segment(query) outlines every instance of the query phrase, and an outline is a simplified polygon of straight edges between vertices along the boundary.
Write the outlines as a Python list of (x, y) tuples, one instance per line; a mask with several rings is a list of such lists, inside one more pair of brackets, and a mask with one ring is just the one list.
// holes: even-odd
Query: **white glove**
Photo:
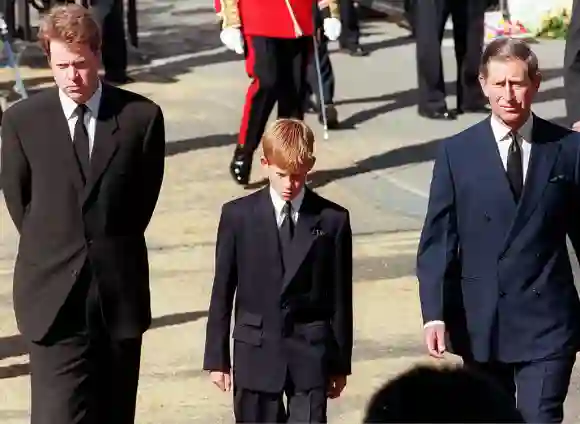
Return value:
[(324, 33), (328, 39), (332, 41), (336, 41), (339, 37), (341, 33), (342, 26), (340, 20), (336, 18), (325, 18), (323, 22)]
[(220, 39), (223, 44), (230, 50), (234, 51), (238, 54), (244, 54), (244, 44), (243, 37), (239, 28), (227, 27), (222, 30), (220, 34)]

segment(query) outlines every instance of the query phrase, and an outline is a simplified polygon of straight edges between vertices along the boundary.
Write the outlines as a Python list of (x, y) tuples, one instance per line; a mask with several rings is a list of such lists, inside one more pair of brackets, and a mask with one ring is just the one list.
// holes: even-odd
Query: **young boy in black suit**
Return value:
[[(266, 188), (227, 203), (222, 208), (217, 237), (215, 273), (207, 326), (204, 369), (210, 371), (212, 381), (223, 391), (233, 389), (235, 422), (281, 422), (326, 423), (327, 398), (339, 397), (350, 374), (353, 337), (352, 278), (352, 236), (348, 211), (305, 187), (306, 176), (316, 162), (313, 154), (314, 136), (312, 130), (300, 120), (278, 119), (262, 137), (263, 155), (261, 162), (266, 170), (270, 183)], [(230, 350), (230, 325), (232, 310), (235, 314), (233, 376), (231, 371)]]

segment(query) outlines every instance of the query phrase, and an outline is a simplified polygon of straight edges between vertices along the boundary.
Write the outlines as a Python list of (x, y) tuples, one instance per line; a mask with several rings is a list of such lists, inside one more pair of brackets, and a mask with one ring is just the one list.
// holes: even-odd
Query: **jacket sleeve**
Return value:
[(330, 371), (332, 375), (342, 375), (346, 376), (351, 374), (351, 363), (353, 343), (353, 287), (352, 269), (353, 265), (352, 242), (352, 233), (348, 211), (337, 233), (335, 247), (334, 298), (334, 311), (332, 321), (332, 326), (337, 346), (333, 360), (330, 366)]
[(238, 5), (238, 0), (214, 0), (214, 5), (216, 12), (222, 23), (222, 28), (229, 28), (227, 27), (240, 28), (241, 26), (241, 22)]
[(434, 165), (427, 212), (419, 243), (417, 259), (417, 275), (419, 282), (419, 290), (422, 313), (424, 322), (443, 320), (444, 312), (444, 289), (446, 277), (457, 260), (458, 254), (458, 239), (456, 218), (455, 192), (445, 140), (444, 140)]
[(237, 275), (235, 237), (235, 222), (231, 212), (231, 205), (227, 204), (223, 207), (218, 227), (215, 258), (215, 272), (207, 323), (203, 370), (228, 372), (231, 367), (230, 345), (229, 341), (233, 302), (234, 297), (237, 286)]
[(7, 208), (13, 222), (18, 231), (21, 231), (23, 221), (31, 201), (31, 169), (15, 127), (12, 122), (10, 110), (4, 113), (2, 123), (0, 172), (0, 180)]

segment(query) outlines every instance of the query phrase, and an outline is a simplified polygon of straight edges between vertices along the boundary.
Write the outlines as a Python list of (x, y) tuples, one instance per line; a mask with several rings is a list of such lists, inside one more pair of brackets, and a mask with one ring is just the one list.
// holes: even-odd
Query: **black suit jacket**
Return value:
[(236, 386), (264, 392), (282, 392), (288, 371), (298, 391), (326, 385), (329, 375), (348, 375), (351, 371), (351, 355), (353, 339), (352, 298), (352, 236), (348, 211), (307, 189), (300, 210), (292, 246), (285, 256), (283, 265), (278, 242), (278, 230), (269, 187), (255, 193), (228, 203), (223, 206), (217, 237), (215, 274), (207, 327), (204, 370), (230, 370), (230, 324), (234, 294), (236, 298), (235, 310), (234, 343), (234, 379)]
[(518, 203), (514, 200), (492, 130), (489, 118), (442, 142), (434, 166), (428, 209), (419, 245), (417, 265), (423, 321), (445, 320), (454, 351), (462, 356), (484, 362), (496, 360), (509, 363), (533, 361), (574, 352), (580, 347), (580, 302), (574, 281), (565, 238), (570, 238), (577, 255), (580, 249), (580, 135), (534, 116), (531, 152), (523, 193)]
[(39, 342), (46, 334), (88, 259), (98, 282), (105, 322), (112, 336), (116, 338), (137, 337), (148, 328), (151, 318), (147, 251), (144, 235), (157, 201), (163, 177), (165, 141), (163, 116), (160, 108), (147, 98), (104, 84), (96, 127), (89, 179), (85, 185), (76, 159), (67, 123), (60, 102), (57, 89), (53, 88), (14, 105), (5, 112), (2, 124), (1, 181), (8, 210), (21, 237), (14, 272), (14, 307), (19, 330), (28, 339)]

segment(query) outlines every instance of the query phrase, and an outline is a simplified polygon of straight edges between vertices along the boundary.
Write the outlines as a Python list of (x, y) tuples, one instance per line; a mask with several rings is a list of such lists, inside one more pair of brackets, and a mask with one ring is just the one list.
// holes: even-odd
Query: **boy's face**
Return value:
[(261, 162), (265, 169), (266, 170), (271, 187), (285, 200), (291, 200), (298, 194), (305, 184), (307, 175), (311, 169), (313, 164), (304, 168), (298, 172), (291, 173), (272, 164), (269, 164), (266, 158), (262, 156)]

